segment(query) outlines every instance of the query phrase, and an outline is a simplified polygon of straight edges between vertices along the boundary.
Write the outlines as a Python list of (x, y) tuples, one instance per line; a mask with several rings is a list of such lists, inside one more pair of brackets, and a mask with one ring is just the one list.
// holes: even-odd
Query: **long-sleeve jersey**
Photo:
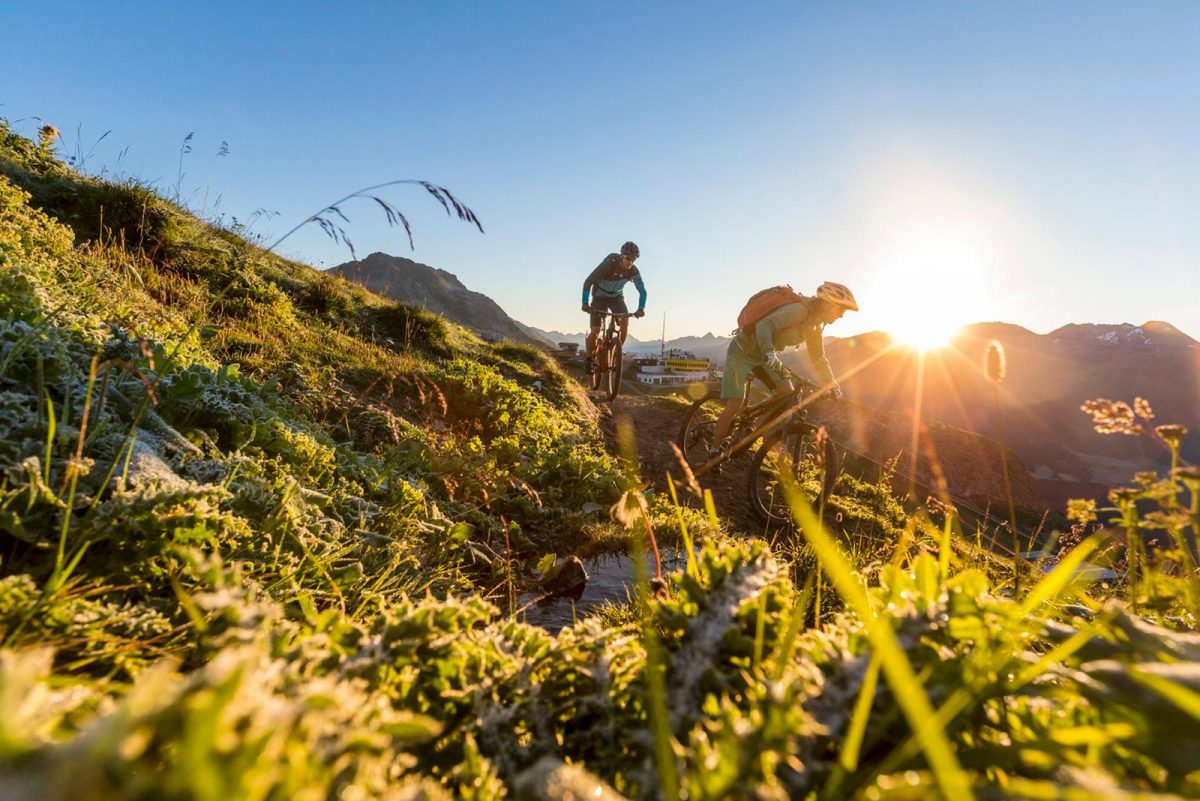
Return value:
[(589, 275), (582, 286), (582, 305), (589, 305), (589, 295), (596, 297), (618, 297), (623, 295), (625, 284), (632, 281), (639, 292), (639, 312), (645, 308), (647, 293), (640, 273), (636, 266), (630, 268), (629, 272), (624, 271), (620, 256), (612, 252)]
[(749, 359), (765, 363), (768, 353), (805, 342), (810, 360), (821, 382), (827, 384), (834, 383), (834, 377), (823, 347), (823, 326), (818, 319), (810, 319), (810, 309), (813, 298), (785, 304), (762, 318), (750, 332), (742, 331), (734, 338)]

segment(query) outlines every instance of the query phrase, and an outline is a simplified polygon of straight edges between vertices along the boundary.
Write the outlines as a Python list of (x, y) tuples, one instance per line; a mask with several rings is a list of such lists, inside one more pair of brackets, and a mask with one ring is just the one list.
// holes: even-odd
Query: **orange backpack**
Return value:
[(750, 330), (766, 315), (786, 304), (806, 300), (803, 296), (796, 292), (788, 285), (781, 285), (765, 289), (751, 296), (738, 316), (737, 321), (739, 330)]

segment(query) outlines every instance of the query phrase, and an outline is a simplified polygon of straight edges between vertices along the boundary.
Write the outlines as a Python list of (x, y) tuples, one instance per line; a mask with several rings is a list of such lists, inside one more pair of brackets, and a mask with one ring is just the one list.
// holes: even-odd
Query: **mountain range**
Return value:
[[(1151, 436), (1100, 435), (1080, 407), (1085, 400), (1103, 398), (1132, 402), (1136, 396), (1150, 400), (1156, 415), (1152, 424), (1179, 423), (1200, 434), (1200, 343), (1166, 322), (1152, 321), (1141, 324), (1069, 324), (1043, 335), (1015, 325), (996, 322), (965, 326), (947, 347), (922, 355), (894, 343), (886, 333), (873, 332), (851, 337), (826, 337), (826, 352), (849, 398), (882, 411), (911, 415), (917, 412), (919, 383), (920, 417), (999, 439), (1029, 467), (1043, 501), (1059, 510), (1069, 497), (1104, 498), (1108, 488), (1128, 482), (1135, 471), (1165, 466), (1166, 449)], [(424, 307), (489, 337), (512, 339), (552, 347), (561, 342), (582, 343), (587, 332), (544, 331), (511, 319), (492, 299), (466, 288), (453, 274), (406, 259), (375, 252), (363, 260), (340, 265), (333, 271), (378, 293)], [(662, 341), (629, 336), (625, 350), (630, 353), (656, 353), (663, 349), (682, 349), (722, 365), (730, 337), (710, 333)], [(1005, 347), (1007, 371), (1004, 380), (994, 386), (983, 374), (983, 353), (993, 339)], [(802, 349), (783, 353), (784, 362), (803, 374), (810, 368)], [(1200, 438), (1194, 435), (1184, 440), (1183, 456), (1191, 462), (1200, 461)]]
[[(999, 439), (1021, 457), (1034, 476), (1043, 501), (1060, 508), (1068, 497), (1091, 497), (1103, 500), (1109, 487), (1130, 482), (1133, 472), (1167, 465), (1168, 450), (1152, 436), (1103, 435), (1095, 432), (1091, 418), (1079, 408), (1085, 400), (1101, 398), (1131, 402), (1138, 396), (1150, 401), (1156, 417), (1144, 427), (1176, 422), (1200, 433), (1200, 344), (1168, 323), (1154, 321), (1141, 324), (1069, 324), (1043, 335), (1006, 323), (982, 323), (965, 327), (947, 347), (922, 356), (909, 349), (895, 346), (887, 335), (878, 332), (855, 337), (826, 339), (826, 352), (849, 397), (880, 409), (913, 414), (919, 401), (921, 418), (938, 421)], [(1002, 344), (1006, 355), (1006, 375), (994, 386), (983, 373), (984, 352), (993, 340)], [(1183, 454), (1190, 462), (1200, 460), (1200, 441), (1195, 435), (1184, 439)], [(792, 351), (783, 357), (795, 366), (806, 369), (808, 359)]]

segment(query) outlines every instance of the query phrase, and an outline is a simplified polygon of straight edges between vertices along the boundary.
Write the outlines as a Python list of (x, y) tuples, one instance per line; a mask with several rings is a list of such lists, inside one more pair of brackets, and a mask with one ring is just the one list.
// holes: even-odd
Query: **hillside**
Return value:
[[(668, 415), (628, 436), (624, 416), (599, 408), (549, 354), (528, 345), (489, 342), (442, 317), (262, 250), (134, 181), (113, 182), (71, 170), (46, 137), (35, 143), (0, 121), (0, 794), (5, 801), (217, 801), (636, 798), (1200, 798), (1200, 740), (1195, 736), (1200, 590), (1186, 552), (1122, 551), (1119, 540), (1077, 532), (1047, 563), (1003, 558), (980, 546), (996, 532), (966, 527), (949, 506), (902, 508), (883, 480), (845, 479), (818, 518), (804, 500), (816, 479), (807, 462), (793, 501), (799, 527), (757, 533), (729, 523), (680, 470), (669, 484), (661, 470)], [(628, 553), (638, 577), (628, 595), (554, 633), (525, 623), (517, 598), (540, 588), (553, 554)], [(1165, 505), (1185, 486), (1200, 495), (1200, 478), (1185, 472), (1120, 496), (1125, 525), (1182, 539), (1197, 513)], [(683, 554), (681, 568), (651, 584), (656, 544)], [(1119, 571), (1111, 584), (1091, 582), (1077, 568), (1104, 559)]]
[(347, 262), (333, 268), (329, 271), (384, 297), (427, 310), (465, 327), (490, 340), (505, 339), (548, 347), (553, 344), (532, 329), (515, 321), (497, 304), (485, 295), (468, 289), (453, 274), (409, 259), (376, 252), (361, 260)]

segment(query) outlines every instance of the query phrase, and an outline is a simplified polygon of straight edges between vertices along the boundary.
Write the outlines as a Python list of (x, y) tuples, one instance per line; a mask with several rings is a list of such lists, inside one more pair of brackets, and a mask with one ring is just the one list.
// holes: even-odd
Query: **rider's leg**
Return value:
[(719, 444), (729, 435), (733, 420), (742, 407), (742, 397), (724, 399), (724, 407), (716, 422), (714, 432), (714, 444)]
[(591, 305), (592, 310), (590, 314), (590, 330), (586, 340), (586, 362), (590, 371), (595, 355), (597, 342), (601, 329), (602, 320), (600, 310), (603, 304), (603, 300), (593, 297)]
[(622, 346), (624, 345), (627, 337), (628, 329), (628, 317), (622, 317), (618, 319), (619, 327), (620, 339)]
[(742, 407), (746, 390), (746, 386), (753, 364), (745, 355), (736, 339), (728, 345), (720, 390), (720, 397), (724, 403), (724, 407), (715, 424), (713, 445), (718, 446), (729, 434), (735, 417)]

